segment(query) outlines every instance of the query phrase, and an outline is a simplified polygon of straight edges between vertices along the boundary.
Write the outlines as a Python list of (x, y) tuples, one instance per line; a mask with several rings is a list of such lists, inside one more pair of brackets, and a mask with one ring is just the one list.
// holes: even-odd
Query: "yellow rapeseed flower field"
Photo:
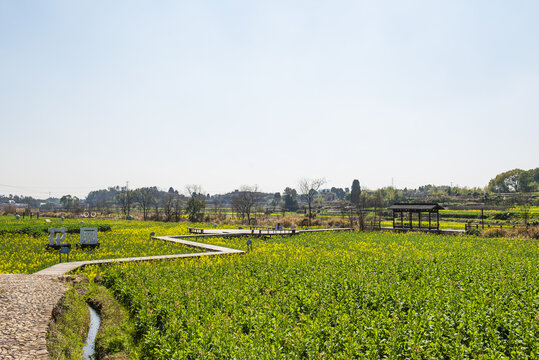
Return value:
[[(44, 245), (48, 243), (46, 228), (51, 227), (87, 227), (109, 225), (111, 230), (98, 233), (98, 240), (101, 245), (99, 249), (87, 250), (78, 249), (75, 244), (79, 243), (79, 232), (67, 234), (65, 242), (72, 243), (72, 250), (69, 255), (69, 261), (90, 260), (114, 258), (201, 252), (201, 250), (161, 241), (150, 240), (149, 235), (152, 231), (159, 235), (187, 234), (187, 223), (166, 223), (134, 221), (94, 220), (85, 219), (83, 224), (78, 220), (67, 220), (53, 219), (53, 223), (47, 223), (42, 219), (34, 219), (16, 220), (11, 217), (0, 217), (0, 273), (32, 273), (57, 263), (60, 261), (58, 251), (46, 250)], [(67, 257), (63, 254), (62, 261), (66, 261)], [(26, 231), (33, 234), (16, 233)]]

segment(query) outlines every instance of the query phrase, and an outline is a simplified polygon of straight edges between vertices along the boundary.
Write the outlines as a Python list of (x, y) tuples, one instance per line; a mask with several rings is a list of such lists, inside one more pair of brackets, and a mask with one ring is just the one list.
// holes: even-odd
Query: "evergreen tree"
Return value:
[(351, 202), (357, 207), (359, 207), (360, 200), (361, 194), (361, 189), (359, 180), (355, 179), (352, 184), (351, 191)]

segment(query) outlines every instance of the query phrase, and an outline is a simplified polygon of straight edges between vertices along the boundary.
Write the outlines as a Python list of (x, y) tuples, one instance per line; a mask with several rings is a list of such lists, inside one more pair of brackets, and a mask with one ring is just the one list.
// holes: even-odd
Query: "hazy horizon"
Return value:
[(200, 184), (207, 194), (225, 193), (246, 185), (258, 185), (263, 192), (282, 192), (286, 186), (297, 187), (298, 179), (326, 177), (326, 187), (350, 187), (353, 179), (359, 179), (363, 187), (374, 189), (393, 184), (398, 188), (415, 188), (426, 184), (483, 187), (498, 173), (516, 168), (529, 169), (539, 166), (539, 41), (539, 2), (529, 1), (390, 1), (284, 2), (214, 1), (188, 2), (166, 1), (155, 3), (138, 2), (0, 1), (0, 194), (41, 196), (70, 194), (85, 198), (89, 191), (117, 186), (174, 188), (182, 192), (186, 184)]
[[(0, 195), (5, 196), (11, 195), (16, 196), (31, 196), (37, 199), (44, 199), (48, 198), (50, 193), (50, 197), (58, 198), (64, 195), (72, 195), (82, 199), (87, 197), (90, 191), (106, 190), (115, 187), (125, 188), (126, 185), (131, 191), (143, 187), (151, 187), (155, 186), (162, 191), (168, 191), (170, 187), (182, 194), (187, 195), (185, 186), (180, 187), (148, 185), (140, 186), (133, 186), (131, 182), (122, 184), (118, 184), (92, 189), (86, 192), (73, 192), (59, 190), (49, 192), (40, 190), (43, 187), (29, 188), (24, 188), (16, 186), (0, 184), (0, 188), (7, 189), (12, 189), (13, 191), (0, 192)], [(400, 187), (393, 184), (394, 188), (401, 190), (406, 188), (411, 189), (417, 189), (418, 187), (430, 185), (437, 186), (451, 186), (463, 188), (484, 188), (487, 186), (465, 186), (454, 183), (449, 184), (424, 184), (413, 187), (408, 187), (404, 186)], [(240, 189), (241, 185), (234, 188), (219, 192), (212, 192), (202, 188), (204, 194), (216, 195), (220, 195), (233, 192)], [(342, 189), (351, 188), (353, 179), (348, 185), (330, 185), (326, 182), (319, 190), (327, 190), (333, 187)], [(282, 193), (286, 187), (294, 188), (298, 191), (298, 183), (284, 186), (281, 190), (271, 191), (266, 191), (265, 189), (258, 187), (258, 191), (265, 193), (273, 193), (277, 192)], [(370, 191), (392, 186), (391, 184), (373, 188), (360, 183), (362, 190)], [(241, 184), (244, 185), (254, 185), (252, 184)]]

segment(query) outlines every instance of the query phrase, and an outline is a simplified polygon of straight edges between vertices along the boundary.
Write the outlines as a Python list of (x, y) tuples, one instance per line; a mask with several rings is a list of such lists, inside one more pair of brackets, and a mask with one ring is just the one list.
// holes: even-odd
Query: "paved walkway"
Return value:
[(0, 359), (25, 359), (40, 360), (49, 358), (46, 343), (46, 335), (50, 318), (54, 307), (59, 301), (66, 289), (65, 284), (59, 281), (57, 276), (48, 276), (1, 274), (0, 279)]

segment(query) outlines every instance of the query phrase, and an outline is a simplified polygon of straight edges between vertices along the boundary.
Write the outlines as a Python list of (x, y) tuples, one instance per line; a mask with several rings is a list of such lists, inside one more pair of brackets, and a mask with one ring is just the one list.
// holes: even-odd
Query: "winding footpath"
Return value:
[(23, 360), (42, 360), (49, 359), (46, 343), (46, 336), (53, 309), (68, 288), (65, 282), (68, 277), (64, 276), (67, 272), (89, 265), (124, 262), (166, 260), (170, 259), (225, 255), (230, 254), (240, 254), (244, 251), (179, 239), (178, 237), (163, 236), (153, 238), (199, 248), (206, 250), (206, 252), (185, 254), (98, 260), (60, 263), (30, 275), (22, 274), (0, 274), (0, 360), (14, 359)]

